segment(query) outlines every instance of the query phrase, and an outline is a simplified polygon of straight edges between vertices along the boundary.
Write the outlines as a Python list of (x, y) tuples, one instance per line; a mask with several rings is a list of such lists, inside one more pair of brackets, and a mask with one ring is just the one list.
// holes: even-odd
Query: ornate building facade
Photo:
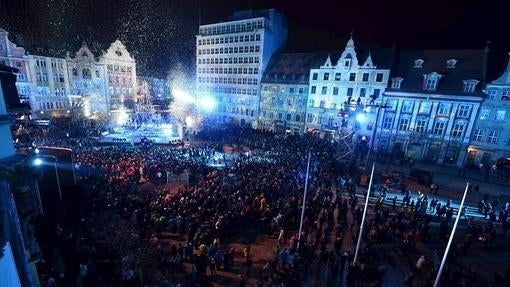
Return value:
[(486, 95), (478, 114), (476, 123), (471, 136), (471, 143), (468, 149), (467, 161), (471, 163), (481, 163), (490, 165), (501, 158), (510, 158), (510, 60), (507, 67), (499, 78), (487, 84), (485, 91)]
[(106, 72), (105, 67), (93, 54), (84, 42), (79, 50), (75, 53), (74, 57), (71, 57), (69, 52), (66, 57), (68, 70), (72, 83), (72, 97), (76, 97), (83, 103), (83, 114), (87, 117), (96, 114), (105, 114), (108, 110), (108, 102), (106, 97), (107, 93), (106, 80)]
[(466, 158), (470, 140), (478, 112), (484, 97), (480, 83), (485, 79), (487, 50), (407, 50), (398, 52), (396, 56), (396, 64), (392, 72), (390, 85), (384, 94), (383, 100), (389, 107), (382, 110), (382, 117), (378, 123), (378, 131), (374, 148), (381, 152), (389, 152), (395, 154), (403, 153), (408, 157), (417, 160), (426, 160), (430, 162), (457, 165), (462, 165)]
[(130, 110), (135, 110), (136, 92), (136, 63), (122, 42), (116, 39), (107, 50), (100, 58), (100, 63), (106, 67), (106, 72), (107, 86), (106, 97), (110, 110), (116, 110), (122, 107), (125, 107)]
[(332, 54), (324, 58), (322, 64), (311, 68), (309, 75), (309, 88), (305, 130), (309, 132), (319, 133), (323, 136), (335, 138), (339, 136), (341, 128), (355, 129), (356, 138), (370, 140), (377, 116), (375, 105), (379, 103), (388, 82), (393, 56), (393, 49), (383, 49), (368, 51), (356, 51), (352, 35), (345, 48), (336, 59)]

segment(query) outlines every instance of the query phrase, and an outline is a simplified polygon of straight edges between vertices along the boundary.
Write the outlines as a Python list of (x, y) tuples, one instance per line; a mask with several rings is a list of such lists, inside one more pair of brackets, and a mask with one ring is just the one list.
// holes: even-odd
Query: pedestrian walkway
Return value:
[[(412, 168), (429, 171), (433, 173), (433, 177), (432, 182), (438, 185), (441, 193), (448, 197), (454, 197), (461, 196), (464, 190), (466, 182), (470, 181), (473, 186), (478, 185), (480, 190), (478, 194), (474, 192), (469, 193), (468, 201), (477, 201), (486, 193), (492, 197), (510, 197), (510, 181), (499, 180), (495, 178), (491, 178), (486, 182), (484, 177), (475, 171), (471, 171), (467, 172), (466, 176), (460, 176), (459, 168), (454, 166), (439, 165), (435, 165), (424, 163), (416, 163)], [(411, 170), (408, 166), (396, 165), (389, 165), (382, 163), (376, 163), (376, 173), (381, 174), (384, 170), (397, 171), (409, 176)]]

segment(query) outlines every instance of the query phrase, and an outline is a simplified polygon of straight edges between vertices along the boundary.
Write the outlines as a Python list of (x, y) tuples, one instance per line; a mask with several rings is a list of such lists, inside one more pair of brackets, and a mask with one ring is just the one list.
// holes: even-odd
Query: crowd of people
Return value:
[[(419, 260), (409, 264), (410, 274), (401, 280), (410, 287), (417, 280), (431, 281), (437, 272), (439, 256), (423, 256), (416, 243), (432, 241), (429, 230), (438, 224), (440, 238), (444, 245), (449, 235), (452, 212), (448, 202), (440, 204), (433, 194), (419, 196), (415, 202), (405, 187), (402, 191), (407, 199), (400, 206), (390, 199), (377, 201), (370, 212), (363, 237), (364, 246), (357, 261), (352, 265), (354, 243), (357, 239), (363, 211), (358, 198), (365, 190), (357, 185), (364, 170), (354, 170), (335, 161), (336, 146), (331, 141), (309, 136), (276, 135), (244, 128), (224, 127), (204, 130), (196, 135), (197, 145), (185, 148), (171, 148), (160, 146), (142, 148), (125, 145), (97, 146), (91, 139), (51, 143), (73, 147), (76, 172), (80, 185), (86, 187), (85, 194), (89, 207), (79, 211), (80, 217), (70, 223), (58, 223), (53, 231), (60, 250), (42, 269), (45, 286), (134, 286), (143, 281), (146, 286), (201, 286), (215, 279), (219, 270), (239, 274), (236, 284), (245, 286), (248, 278), (256, 278), (257, 286), (307, 286), (312, 282), (323, 284), (344, 281), (349, 286), (381, 286), (386, 268), (378, 250), (383, 243), (393, 243), (408, 261)], [(457, 268), (456, 258), (478, 241), (487, 248), (496, 228), (493, 223), (481, 225), (470, 220), (466, 239), (457, 249), (443, 277), (443, 286), (471, 286), (475, 282), (472, 270)], [(249, 243), (242, 251), (228, 247), (228, 240), (248, 229), (254, 229), (277, 238), (272, 258), (255, 270)], [(311, 156), (309, 190), (301, 229), (301, 212), (309, 151)], [(189, 174), (189, 181), (175, 190), (168, 190), (164, 184), (174, 175)], [(234, 158), (222, 157), (224, 145), (247, 148), (246, 154), (241, 148)], [(502, 287), (510, 280), (507, 273), (496, 278)], [(182, 240), (168, 240), (168, 234), (178, 234)], [(430, 208), (436, 210), (436, 217), (430, 213)]]

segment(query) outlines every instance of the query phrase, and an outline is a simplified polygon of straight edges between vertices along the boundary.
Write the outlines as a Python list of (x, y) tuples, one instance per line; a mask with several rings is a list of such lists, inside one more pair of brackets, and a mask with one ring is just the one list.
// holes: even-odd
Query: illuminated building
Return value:
[(34, 115), (41, 117), (56, 116), (65, 115), (68, 105), (67, 96), (70, 92), (70, 83), (67, 71), (67, 64), (65, 59), (59, 57), (58, 52), (53, 49), (45, 49), (42, 47), (36, 47), (33, 54), (27, 54), (24, 48), (18, 47), (8, 40), (8, 31), (0, 29), (0, 64), (5, 64), (16, 68), (20, 71), (17, 75), (17, 86), (22, 101), (29, 101)]
[(376, 142), (374, 146), (380, 152), (390, 152), (396, 158), (405, 156), (418, 160), (425, 160), (429, 162), (457, 165), (462, 165), (467, 155), (467, 150), (472, 133), (476, 117), (484, 96), (480, 83), (485, 80), (487, 50), (404, 50), (397, 53), (396, 65), (392, 72), (390, 85), (384, 94), (383, 100), (390, 108), (384, 109), (377, 131)]
[(308, 96), (308, 79), (311, 66), (315, 65), (319, 65), (327, 54), (321, 53), (283, 53), (274, 55), (264, 74), (261, 84), (261, 94), (258, 127), (260, 129), (272, 131), (280, 133), (285, 132), (296, 134), (303, 134), (305, 124), (307, 100)]
[[(334, 137), (345, 123), (341, 120), (354, 121), (353, 114), (347, 118), (338, 115), (343, 113), (347, 115), (362, 106), (366, 107), (364, 110), (367, 114), (363, 123), (359, 123), (356, 137), (370, 139), (376, 118), (376, 109), (365, 106), (378, 104), (388, 82), (394, 49), (357, 50), (352, 35), (342, 52), (338, 56), (332, 53), (324, 57), (322, 63), (311, 69), (309, 75), (309, 89), (305, 130), (309, 132), (319, 132), (322, 136)], [(349, 125), (353, 125), (352, 121)]]
[(114, 110), (125, 107), (129, 110), (135, 110), (136, 80), (136, 63), (122, 42), (117, 40), (110, 45), (110, 46), (104, 54), (100, 56), (100, 63), (106, 67), (107, 90), (106, 97), (109, 104), (109, 109)]
[(105, 65), (98, 61), (84, 42), (79, 50), (75, 53), (74, 57), (71, 57), (69, 52), (66, 57), (69, 74), (72, 82), (72, 94), (81, 98), (84, 107), (85, 116), (89, 116), (98, 113), (105, 114), (108, 110), (106, 79)]
[(486, 95), (479, 112), (476, 121), (471, 137), (471, 144), (468, 149), (467, 161), (471, 163), (478, 163), (491, 164), (503, 157), (510, 157), (510, 131), (509, 127), (510, 123), (510, 60), (508, 65), (502, 75), (495, 80), (487, 84), (485, 91)]
[(216, 122), (228, 122), (256, 127), (256, 121), (258, 117), (260, 89), (260, 81), (273, 53), (282, 47), (287, 37), (287, 27), (286, 20), (280, 13), (273, 9), (256, 11), (250, 10), (235, 12), (229, 21), (219, 23), (200, 25), (199, 33), (196, 37), (196, 86), (198, 99), (208, 95), (213, 97), (216, 104), (210, 119)]

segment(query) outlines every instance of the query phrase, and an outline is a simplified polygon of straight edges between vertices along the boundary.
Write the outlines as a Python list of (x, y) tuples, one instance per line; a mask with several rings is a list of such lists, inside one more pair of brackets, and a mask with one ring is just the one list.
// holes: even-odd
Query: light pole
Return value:
[(372, 166), (371, 174), (368, 188), (366, 198), (362, 219), (358, 236), (357, 241), (353, 263), (354, 264), (356, 263), (357, 259), (362, 236), (365, 219), (368, 208), (369, 199), (370, 195), (374, 172), (375, 167), (375, 163), (373, 163)]
[(369, 148), (366, 161), (366, 165), (364, 166), (368, 167), (369, 162), (373, 152), (373, 146), (375, 142), (375, 138), (379, 120), (379, 116), (381, 109), (392, 108), (386, 104), (377, 104), (375, 105), (365, 105), (368, 107), (375, 107), (377, 108), (375, 122), (374, 121), (374, 126), (372, 130), (372, 134), (369, 141)]
[(311, 152), (309, 151), (307, 164), (307, 168), (305, 182), (304, 192), (303, 196), (303, 200), (301, 216), (299, 229), (298, 240), (298, 250), (299, 248), (300, 242), (304, 217), (306, 201), (306, 199), (308, 184), (309, 173), (311, 156)]
[(462, 199), (460, 204), (459, 207), (456, 218), (454, 222), (453, 228), (448, 241), (438, 272), (433, 286), (438, 287), (439, 285), (439, 281), (443, 271), (451, 244), (459, 221), (464, 204), (465, 200), (470, 184), (470, 182), (467, 182), (466, 185)]
[(59, 194), (59, 198), (61, 203), (62, 201), (62, 193), (61, 189), (60, 180), (58, 172), (57, 164), (58, 160), (55, 156), (51, 155), (46, 155), (38, 154), (34, 160), (33, 162), (35, 166), (39, 166), (43, 164), (44, 163), (40, 157), (46, 157), (54, 159), (54, 166), (56, 177)]

